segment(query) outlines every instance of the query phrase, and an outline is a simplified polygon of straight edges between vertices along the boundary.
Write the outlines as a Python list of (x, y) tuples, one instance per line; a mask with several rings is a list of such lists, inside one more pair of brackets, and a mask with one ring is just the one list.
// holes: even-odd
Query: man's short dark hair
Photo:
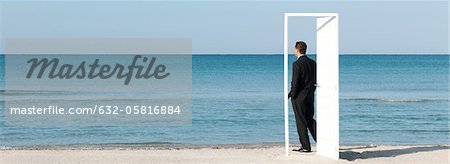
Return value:
[(306, 54), (307, 46), (307, 44), (303, 41), (297, 41), (295, 45), (295, 48), (302, 54)]

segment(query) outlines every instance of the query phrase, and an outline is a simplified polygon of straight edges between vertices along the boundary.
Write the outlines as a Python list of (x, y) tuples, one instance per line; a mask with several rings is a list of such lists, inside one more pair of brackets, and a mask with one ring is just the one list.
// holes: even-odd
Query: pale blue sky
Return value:
[[(27, 2), (19, 3), (3, 3), (1, 7), (2, 21), (1, 20), (2, 39), (13, 37), (176, 37), (192, 38), (193, 53), (247, 54), (248, 53), (279, 54), (283, 53), (283, 12), (336, 12), (340, 14), (340, 51), (344, 54), (373, 53), (380, 54), (421, 54), (425, 53), (440, 54), (448, 54), (449, 41), (449, 9), (448, 2), (358, 2), (354, 1), (346, 2), (254, 2), (250, 1), (220, 2), (188, 1), (190, 2), (89, 2), (31, 3)], [(313, 18), (295, 18), (290, 21), (290, 44), (299, 39), (308, 41), (310, 54), (315, 52), (315, 23)]]

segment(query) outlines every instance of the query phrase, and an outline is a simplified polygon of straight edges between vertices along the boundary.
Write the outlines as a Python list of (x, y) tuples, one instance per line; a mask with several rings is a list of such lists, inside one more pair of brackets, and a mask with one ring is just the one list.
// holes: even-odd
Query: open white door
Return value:
[(285, 136), (285, 147), (286, 155), (289, 155), (289, 119), (288, 115), (289, 111), (288, 106), (289, 101), (287, 97), (288, 91), (288, 30), (288, 17), (297, 16), (301, 16), (316, 17), (317, 21), (317, 70), (317, 82), (318, 86), (316, 90), (317, 123), (317, 154), (334, 159), (339, 159), (339, 51), (338, 18), (338, 14), (334, 13), (285, 13), (284, 32), (284, 90)]
[(318, 87), (316, 88), (317, 124), (317, 150), (318, 154), (335, 159), (339, 159), (339, 59), (338, 36), (338, 17), (319, 17), (317, 21), (317, 81)]

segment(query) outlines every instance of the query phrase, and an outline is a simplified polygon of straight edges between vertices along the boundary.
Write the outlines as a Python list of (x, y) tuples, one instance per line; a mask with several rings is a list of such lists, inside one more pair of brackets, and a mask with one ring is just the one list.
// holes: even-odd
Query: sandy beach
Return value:
[(322, 157), (315, 153), (315, 147), (313, 147), (313, 153), (304, 154), (306, 153), (291, 152), (291, 156), (287, 157), (284, 154), (284, 148), (280, 145), (270, 145), (266, 146), (258, 145), (246, 145), (242, 146), (232, 145), (177, 147), (178, 146), (160, 147), (138, 146), (134, 145), (122, 146), (118, 147), (114, 145), (110, 146), (96, 146), (92, 147), (86, 146), (59, 147), (19, 148), (4, 148), (0, 151), (1, 157), (1, 162), (6, 164), (11, 163), (186, 163), (190, 164), (199, 163), (368, 163), (372, 164), (383, 163), (449, 163), (450, 159), (450, 145), (427, 145), (405, 146), (394, 146), (378, 145), (362, 146), (364, 145), (341, 146), (340, 151), (340, 159), (337, 161)]

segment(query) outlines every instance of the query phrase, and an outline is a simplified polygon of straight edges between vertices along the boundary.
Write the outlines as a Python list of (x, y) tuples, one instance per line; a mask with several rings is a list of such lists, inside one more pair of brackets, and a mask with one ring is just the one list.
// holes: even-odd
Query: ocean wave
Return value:
[(397, 99), (379, 98), (343, 98), (340, 100), (349, 101), (370, 101), (387, 102), (422, 102), (439, 101), (450, 101), (449, 99)]
[(68, 91), (58, 90), (60, 91), (54, 90), (8, 90), (0, 89), (0, 94), (21, 94), (38, 93), (68, 93), (73, 91)]
[(450, 130), (442, 129), (444, 130), (437, 130), (419, 129), (384, 129), (359, 129), (357, 130), (344, 130), (342, 131), (349, 132), (358, 132), (371, 133), (388, 132), (398, 132), (415, 133), (449, 133), (450, 131)]

